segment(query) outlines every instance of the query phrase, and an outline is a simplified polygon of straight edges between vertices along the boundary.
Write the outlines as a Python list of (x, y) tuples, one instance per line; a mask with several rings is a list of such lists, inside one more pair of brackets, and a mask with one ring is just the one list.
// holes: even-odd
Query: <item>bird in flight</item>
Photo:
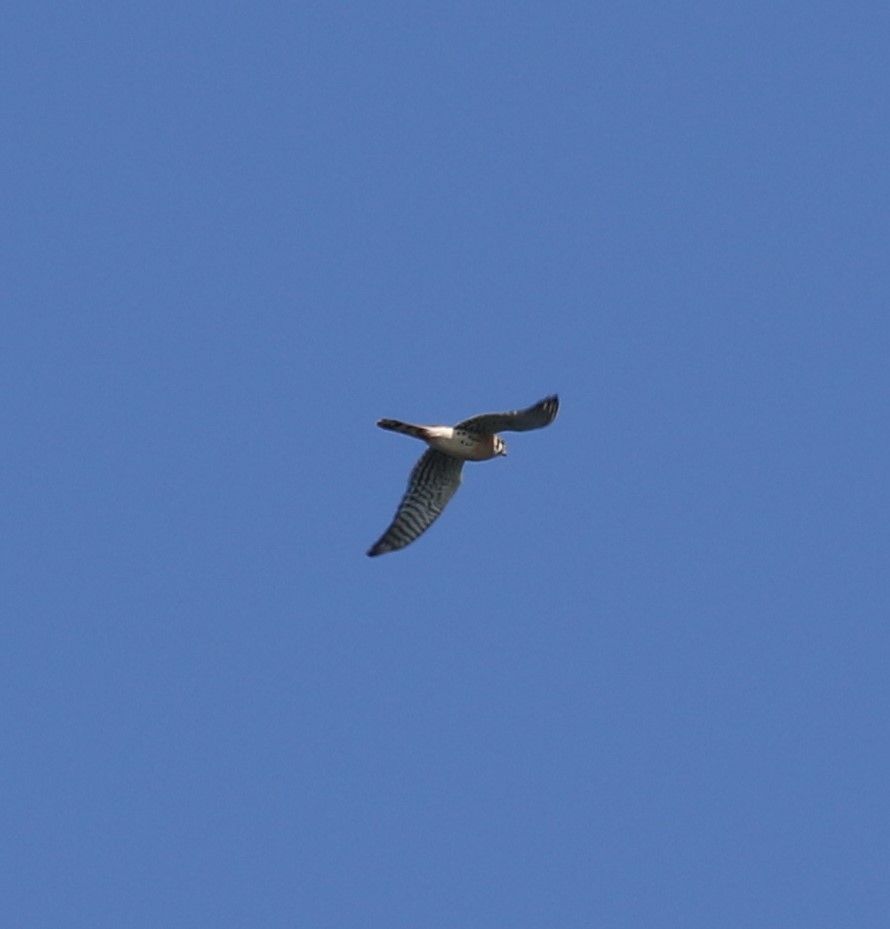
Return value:
[(483, 461), (507, 454), (506, 442), (496, 433), (503, 431), (529, 431), (547, 426), (556, 418), (559, 402), (557, 395), (552, 395), (525, 410), (477, 415), (452, 426), (421, 426), (390, 419), (378, 420), (377, 425), (384, 429), (405, 434), (425, 441), (430, 447), (420, 458), (411, 473), (406, 491), (391, 523), (382, 536), (366, 554), (373, 557), (403, 548), (420, 536), (436, 519), (456, 492), (462, 479), (461, 473), (464, 461)]

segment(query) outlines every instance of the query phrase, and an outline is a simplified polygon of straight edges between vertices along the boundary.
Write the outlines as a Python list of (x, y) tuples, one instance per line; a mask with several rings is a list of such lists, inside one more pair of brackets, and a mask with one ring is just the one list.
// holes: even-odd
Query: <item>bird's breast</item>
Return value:
[(479, 435), (454, 429), (451, 435), (431, 436), (428, 440), (429, 444), (434, 448), (459, 459), (480, 461), (495, 458), (494, 435)]

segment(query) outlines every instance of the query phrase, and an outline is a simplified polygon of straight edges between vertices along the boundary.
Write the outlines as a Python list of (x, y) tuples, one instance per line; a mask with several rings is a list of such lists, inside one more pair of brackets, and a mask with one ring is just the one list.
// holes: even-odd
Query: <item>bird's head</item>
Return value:
[(496, 456), (507, 456), (507, 446), (505, 441), (499, 436), (495, 435), (494, 438), (494, 450)]

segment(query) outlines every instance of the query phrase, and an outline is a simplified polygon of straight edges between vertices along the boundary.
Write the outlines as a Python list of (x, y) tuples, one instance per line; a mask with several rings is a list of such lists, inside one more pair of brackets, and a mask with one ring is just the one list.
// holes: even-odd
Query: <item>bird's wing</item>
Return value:
[(558, 395), (553, 395), (524, 410), (500, 413), (491, 413), (478, 415), (457, 424), (455, 428), (465, 429), (470, 432), (485, 434), (492, 434), (504, 431), (527, 431), (541, 428), (550, 424), (556, 417), (559, 406)]
[(407, 488), (391, 524), (367, 554), (375, 556), (402, 548), (416, 539), (437, 519), (460, 485), (463, 461), (431, 448), (423, 454), (412, 471)]

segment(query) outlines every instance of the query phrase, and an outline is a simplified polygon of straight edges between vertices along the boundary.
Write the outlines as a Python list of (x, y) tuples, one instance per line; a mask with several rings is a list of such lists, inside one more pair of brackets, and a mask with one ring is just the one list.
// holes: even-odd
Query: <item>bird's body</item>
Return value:
[(475, 433), (458, 427), (440, 426), (421, 426), (390, 419), (378, 420), (378, 426), (385, 429), (409, 435), (427, 442), (430, 447), (461, 460), (476, 461), (488, 460), (499, 455), (506, 454), (506, 444), (496, 435)]
[(506, 444), (497, 431), (526, 431), (543, 427), (555, 420), (559, 404), (558, 397), (554, 395), (525, 410), (476, 416), (452, 426), (423, 426), (390, 419), (380, 419), (377, 424), (382, 428), (424, 440), (430, 447), (417, 463), (410, 477), (407, 490), (392, 522), (383, 535), (368, 552), (370, 557), (396, 550), (409, 544), (427, 529), (440, 514), (460, 485), (463, 461), (483, 461), (507, 454)]

